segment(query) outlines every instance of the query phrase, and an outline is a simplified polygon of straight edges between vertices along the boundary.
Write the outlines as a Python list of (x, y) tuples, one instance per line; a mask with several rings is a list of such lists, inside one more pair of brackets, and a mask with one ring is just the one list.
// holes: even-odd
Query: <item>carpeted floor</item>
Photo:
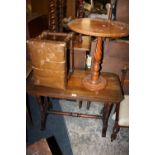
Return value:
[[(101, 120), (70, 117), (67, 116), (63, 117), (64, 116), (49, 115), (47, 119), (46, 130), (44, 131), (40, 131), (40, 114), (38, 106), (34, 98), (29, 96), (30, 103), (30, 107), (32, 112), (33, 123), (33, 127), (27, 124), (27, 143), (32, 143), (41, 138), (46, 138), (54, 136), (60, 148), (63, 155), (129, 155), (129, 129), (125, 128), (121, 129), (116, 140), (111, 143), (110, 136), (114, 121), (112, 120), (110, 115), (109, 126), (106, 139), (101, 137), (102, 124)], [(86, 113), (95, 114), (99, 114), (103, 106), (103, 104), (95, 102), (91, 104), (90, 111), (86, 110), (86, 103), (84, 102), (81, 109), (78, 108), (78, 104), (77, 102), (62, 100), (51, 100), (54, 104), (53, 108), (59, 110)]]

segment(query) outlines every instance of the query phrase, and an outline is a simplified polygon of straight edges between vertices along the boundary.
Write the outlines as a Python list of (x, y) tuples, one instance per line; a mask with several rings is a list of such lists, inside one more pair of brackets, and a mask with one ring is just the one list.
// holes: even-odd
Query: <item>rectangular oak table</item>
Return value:
[[(122, 89), (120, 83), (119, 77), (115, 74), (111, 73), (101, 73), (101, 77), (103, 75), (107, 82), (106, 86), (104, 89), (97, 91), (91, 91), (85, 88), (82, 83), (82, 79), (87, 76), (90, 72), (91, 71), (79, 70), (75, 70), (68, 80), (68, 82), (66, 90), (58, 89), (56, 89), (48, 87), (34, 85), (32, 76), (31, 74), (27, 80), (27, 92), (29, 95), (36, 96), (36, 98), (40, 107), (41, 113), (41, 129), (45, 129), (46, 118), (48, 114), (52, 114), (63, 115), (78, 117), (91, 118), (102, 119), (103, 123), (103, 125), (102, 136), (105, 137), (106, 135), (106, 131), (107, 129), (109, 116), (113, 105), (119, 103), (123, 98)], [(94, 115), (79, 113), (65, 112), (53, 110), (49, 110), (49, 102), (50, 104), (49, 98), (65, 99), (74, 100), (89, 101), (93, 101), (100, 102), (104, 104), (103, 110), (101, 115)]]

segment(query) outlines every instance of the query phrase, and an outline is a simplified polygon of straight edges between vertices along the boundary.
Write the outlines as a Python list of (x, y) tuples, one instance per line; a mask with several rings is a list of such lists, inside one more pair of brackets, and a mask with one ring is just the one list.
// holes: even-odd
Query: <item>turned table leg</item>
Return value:
[(37, 102), (40, 108), (41, 116), (41, 130), (44, 130), (46, 125), (47, 111), (49, 107), (49, 104), (48, 97), (36, 96)]
[(94, 51), (93, 64), (91, 70), (91, 75), (89, 75), (82, 80), (83, 84), (88, 90), (95, 91), (103, 89), (106, 85), (106, 81), (100, 74), (100, 66), (102, 55), (102, 42), (103, 38), (101, 37), (97, 37), (97, 43), (95, 53)]
[(83, 0), (78, 0), (77, 3), (78, 7), (79, 5), (78, 10), (78, 18), (83, 18), (84, 16), (84, 5)]
[(106, 133), (108, 125), (108, 121), (111, 111), (113, 104), (109, 103), (105, 103), (103, 109), (103, 120), (102, 118), (103, 123), (102, 136), (102, 137), (106, 137)]
[(57, 8), (57, 1), (55, 0), (49, 0), (48, 3), (48, 26), (50, 31), (53, 32), (57, 32), (58, 28), (57, 25), (57, 11), (59, 11), (55, 8)]
[(58, 8), (59, 12), (58, 17), (58, 25), (59, 31), (57, 32), (63, 32), (63, 24), (64, 10), (64, 5), (65, 1), (63, 0), (58, 0)]

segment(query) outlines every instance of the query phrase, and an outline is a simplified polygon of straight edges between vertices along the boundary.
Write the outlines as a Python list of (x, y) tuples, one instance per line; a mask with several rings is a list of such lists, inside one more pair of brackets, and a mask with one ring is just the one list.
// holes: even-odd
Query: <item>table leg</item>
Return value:
[(113, 104), (109, 103), (105, 103), (104, 107), (103, 108), (103, 120), (102, 118), (103, 123), (102, 136), (102, 137), (106, 137), (106, 133), (108, 126), (108, 121), (111, 111), (111, 110), (113, 106)]
[(90, 108), (90, 106), (91, 102), (89, 101), (87, 101), (87, 110), (91, 109)]
[(78, 101), (79, 103), (79, 109), (83, 108), (82, 107), (82, 101)]
[(91, 70), (91, 75), (89, 75), (82, 80), (83, 84), (85, 87), (86, 88), (92, 91), (95, 91), (100, 90), (104, 88), (105, 88), (106, 84), (106, 80), (100, 75), (99, 76), (100, 72), (100, 66), (102, 55), (102, 37), (98, 37), (97, 40), (96, 51), (95, 49), (93, 60), (93, 64)]
[(111, 141), (115, 140), (117, 136), (118, 131), (119, 133), (120, 127), (118, 124), (119, 116), (119, 109), (120, 103), (117, 103), (116, 106), (115, 110), (116, 116), (115, 121), (112, 132), (111, 137)]
[(49, 104), (48, 97), (36, 96), (37, 102), (39, 104), (41, 115), (41, 130), (44, 130), (46, 125), (47, 111), (49, 107)]
[(33, 125), (32, 114), (31, 116), (30, 104), (29, 106), (30, 102), (29, 104), (28, 94), (26, 92), (26, 119), (29, 123), (30, 121), (30, 125)]

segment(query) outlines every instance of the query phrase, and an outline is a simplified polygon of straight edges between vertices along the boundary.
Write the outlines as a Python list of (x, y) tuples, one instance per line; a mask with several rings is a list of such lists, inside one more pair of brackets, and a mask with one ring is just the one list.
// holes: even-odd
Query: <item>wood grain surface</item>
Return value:
[(53, 98), (66, 99), (76, 100), (78, 99), (80, 100), (93, 101), (117, 103), (119, 102), (123, 99), (122, 90), (120, 84), (119, 78), (116, 74), (110, 73), (102, 73), (102, 76), (107, 80), (107, 84), (105, 88), (105, 89), (98, 91), (90, 91), (85, 88), (84, 87), (82, 83), (83, 78), (91, 73), (89, 71), (75, 70), (74, 72), (68, 81), (66, 90), (59, 89), (41, 86), (34, 85), (34, 82), (31, 74), (27, 80), (27, 92), (29, 95), (40, 96), (48, 96)]
[(76, 19), (72, 21), (68, 24), (68, 27), (72, 30), (79, 33), (92, 36), (109, 37), (115, 37), (113, 38), (127, 36), (129, 32), (128, 24), (122, 23), (123, 22), (113, 21), (97, 19), (83, 18), (79, 18), (81, 19)]

